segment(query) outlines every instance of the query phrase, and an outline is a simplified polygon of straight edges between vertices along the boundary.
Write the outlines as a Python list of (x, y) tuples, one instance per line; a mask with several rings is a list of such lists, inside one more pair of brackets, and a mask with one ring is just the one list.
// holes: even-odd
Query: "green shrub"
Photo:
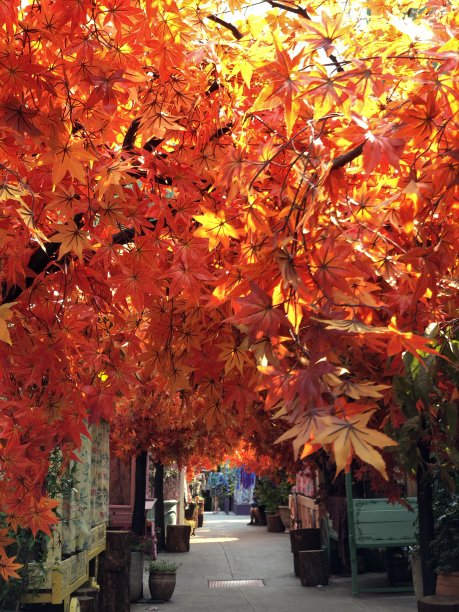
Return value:
[(444, 491), (437, 495), (433, 505), (435, 516), (435, 536), (432, 542), (432, 549), (437, 573), (445, 573), (459, 571), (459, 495), (454, 493), (449, 493)]
[(158, 559), (150, 562), (146, 571), (150, 573), (173, 573), (177, 571), (178, 566), (175, 562), (162, 559)]
[(151, 555), (152, 551), (152, 547), (153, 545), (151, 536), (139, 536), (133, 533), (131, 533), (129, 537), (129, 544), (131, 552), (142, 552)]

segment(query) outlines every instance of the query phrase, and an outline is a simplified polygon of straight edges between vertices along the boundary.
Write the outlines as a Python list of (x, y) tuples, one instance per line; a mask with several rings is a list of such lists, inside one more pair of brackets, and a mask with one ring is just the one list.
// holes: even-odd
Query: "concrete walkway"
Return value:
[[(265, 527), (247, 527), (248, 517), (231, 515), (205, 513), (203, 528), (196, 529), (196, 536), (191, 538), (190, 553), (160, 553), (160, 558), (175, 560), (179, 565), (177, 572), (177, 585), (171, 600), (163, 603), (144, 602), (131, 605), (131, 612), (212, 612), (352, 612), (413, 612), (418, 609), (413, 594), (367, 594), (356, 597), (351, 596), (351, 578), (331, 577), (329, 586), (308, 588), (301, 586), (299, 578), (295, 578), (289, 535), (285, 533), (268, 533)], [(264, 581), (263, 587), (227, 588), (209, 588), (208, 580), (237, 580), (260, 579)], [(144, 596), (149, 598), (148, 577), (145, 573)]]

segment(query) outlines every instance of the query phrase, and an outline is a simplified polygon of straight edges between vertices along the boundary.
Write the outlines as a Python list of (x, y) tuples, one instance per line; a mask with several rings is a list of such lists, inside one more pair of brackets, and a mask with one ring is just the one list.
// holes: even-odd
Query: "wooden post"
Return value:
[(328, 563), (326, 550), (313, 550), (309, 551), (299, 551), (299, 560), (301, 585), (308, 587), (328, 584)]
[(418, 612), (459, 612), (459, 598), (455, 597), (446, 597), (434, 595), (432, 596), (426, 596), (421, 598), (418, 602)]
[(168, 525), (167, 530), (167, 534), (166, 551), (174, 553), (179, 552), (188, 552), (190, 548), (190, 543), (191, 525)]
[(130, 532), (126, 531), (107, 531), (106, 538), (107, 549), (100, 556), (98, 580), (100, 586), (99, 607), (98, 612), (129, 612), (130, 608), (130, 583), (129, 579), (130, 569), (130, 556), (129, 536)]

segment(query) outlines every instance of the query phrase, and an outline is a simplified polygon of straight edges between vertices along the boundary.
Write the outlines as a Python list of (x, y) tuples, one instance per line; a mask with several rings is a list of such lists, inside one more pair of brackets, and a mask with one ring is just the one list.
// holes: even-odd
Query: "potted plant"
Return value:
[(257, 499), (260, 506), (264, 506), (267, 522), (267, 531), (284, 531), (285, 527), (279, 515), (279, 506), (287, 505), (290, 488), (288, 481), (284, 478), (278, 483), (266, 478), (261, 478), (258, 482), (255, 488), (254, 495)]
[(151, 599), (155, 601), (166, 601), (170, 599), (174, 591), (176, 583), (176, 572), (178, 565), (174, 562), (162, 559), (158, 559), (150, 562), (147, 570), (149, 574), (149, 587)]
[(435, 526), (435, 536), (432, 542), (432, 550), (436, 566), (437, 580), (436, 595), (447, 595), (459, 597), (459, 494), (444, 491), (437, 494), (434, 502)]
[(143, 583), (144, 561), (145, 554), (151, 554), (152, 548), (152, 539), (146, 536), (139, 536), (131, 532), (129, 540), (131, 554), (130, 577), (130, 601), (133, 602), (137, 601), (143, 597)]

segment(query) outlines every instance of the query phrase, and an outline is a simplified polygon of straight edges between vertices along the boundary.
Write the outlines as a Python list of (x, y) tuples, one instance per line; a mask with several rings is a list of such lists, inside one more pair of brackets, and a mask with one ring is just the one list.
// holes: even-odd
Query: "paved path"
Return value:
[[(367, 594), (356, 597), (351, 596), (351, 578), (332, 577), (327, 587), (303, 588), (293, 572), (293, 557), (290, 551), (289, 534), (268, 533), (265, 527), (247, 527), (248, 517), (220, 514), (205, 513), (203, 528), (196, 529), (196, 536), (191, 538), (190, 553), (161, 553), (160, 557), (176, 561), (179, 565), (177, 572), (177, 585), (171, 600), (163, 603), (151, 603), (147, 601), (130, 605), (132, 612), (225, 612), (413, 612), (417, 609), (414, 595)], [(260, 579), (264, 581), (264, 587), (235, 589), (221, 588), (209, 588), (208, 580), (238, 580), (243, 579)], [(144, 594), (149, 597), (147, 574), (145, 575)]]

